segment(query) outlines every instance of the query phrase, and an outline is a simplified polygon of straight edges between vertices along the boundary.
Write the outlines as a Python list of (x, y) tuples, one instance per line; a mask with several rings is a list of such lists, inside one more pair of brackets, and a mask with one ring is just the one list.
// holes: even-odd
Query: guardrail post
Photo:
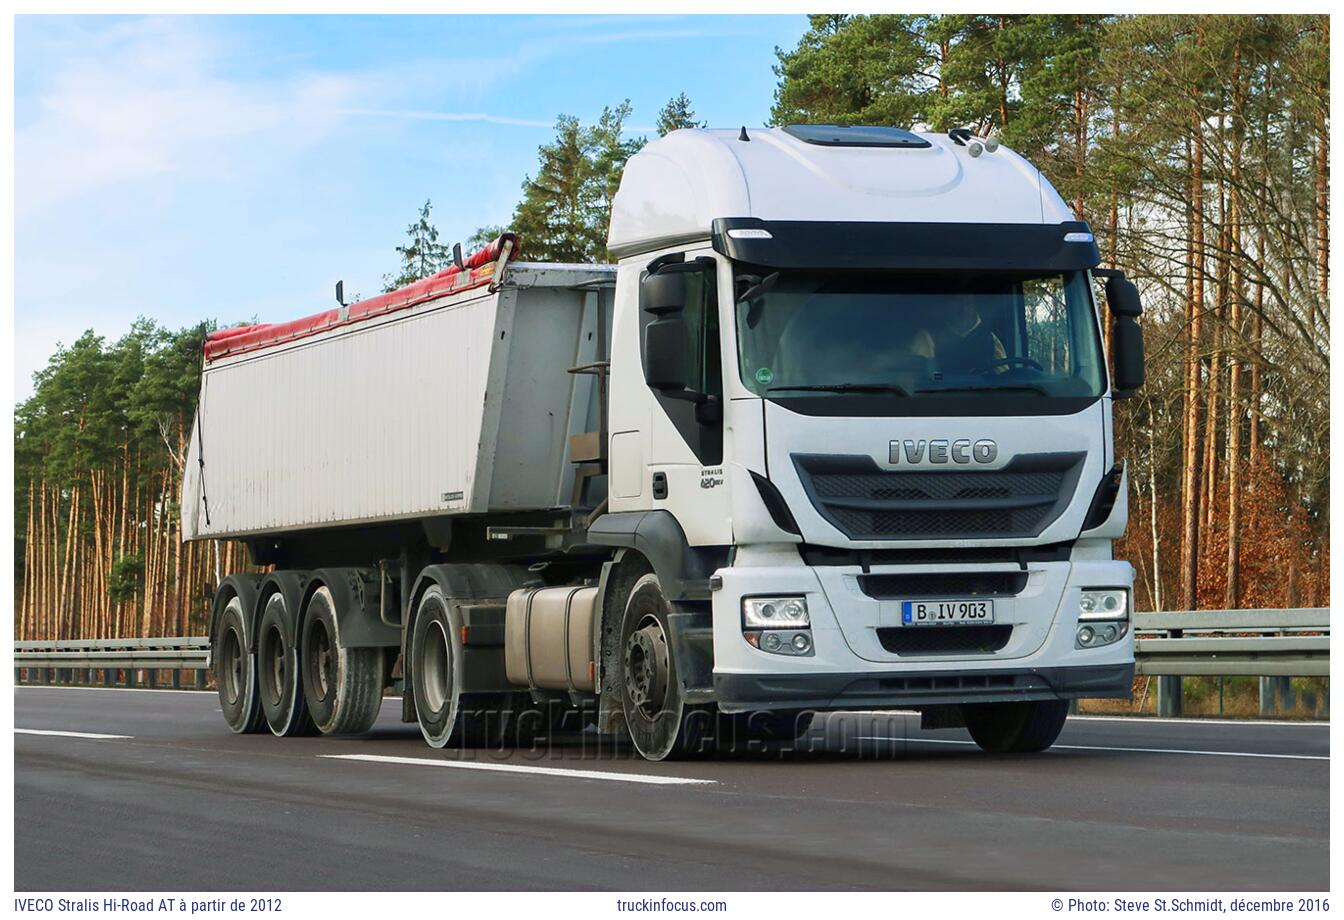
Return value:
[(1183, 711), (1183, 684), (1181, 676), (1162, 676), (1158, 678), (1157, 703), (1157, 716), (1169, 718), (1181, 716)]
[(1295, 707), (1289, 677), (1260, 677), (1260, 713), (1261, 717), (1277, 714), (1283, 709)]
[(126, 686), (129, 688), (135, 688), (137, 681), (137, 670), (133, 667), (128, 667), (126, 670)]

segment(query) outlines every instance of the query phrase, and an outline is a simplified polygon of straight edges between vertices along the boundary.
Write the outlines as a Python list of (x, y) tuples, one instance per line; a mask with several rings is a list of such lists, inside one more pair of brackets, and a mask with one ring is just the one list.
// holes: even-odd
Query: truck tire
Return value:
[(219, 618), (213, 639), (212, 662), (221, 710), (230, 729), (238, 735), (263, 731), (265, 724), (259, 701), (255, 660), (247, 645), (246, 615), (241, 598), (236, 593), (228, 601)]
[(969, 704), (962, 706), (966, 726), (972, 738), (980, 748), (990, 753), (1035, 753), (1049, 748), (1059, 736), (1067, 718), (1069, 700), (1047, 700), (1046, 701)]
[(501, 701), (493, 694), (471, 694), (463, 691), (463, 669), (462, 624), (456, 607), (448, 602), (441, 585), (433, 584), (425, 590), (418, 605), (411, 636), (412, 676), (418, 722), (423, 736), (428, 744), (437, 749), (453, 746), (478, 746), (490, 743), (501, 735), (503, 715)]
[(384, 649), (379, 647), (348, 648), (341, 643), (338, 622), (331, 592), (326, 586), (320, 586), (309, 597), (303, 617), (300, 644), (302, 655), (301, 679), (306, 705), (317, 728), (324, 735), (359, 734), (371, 728), (379, 713), (385, 681), (386, 658)]
[(691, 706), (684, 703), (668, 620), (669, 605), (656, 574), (648, 573), (638, 578), (627, 595), (620, 630), (620, 663), (617, 684), (625, 721), (634, 746), (641, 756), (652, 761), (703, 754), (711, 745), (716, 714), (711, 707)]
[(267, 597), (258, 631), (256, 656), (261, 707), (271, 732), (280, 738), (316, 734), (316, 727), (309, 713), (302, 685), (299, 651), (292, 629), (293, 618), (286, 615), (284, 594), (278, 590)]

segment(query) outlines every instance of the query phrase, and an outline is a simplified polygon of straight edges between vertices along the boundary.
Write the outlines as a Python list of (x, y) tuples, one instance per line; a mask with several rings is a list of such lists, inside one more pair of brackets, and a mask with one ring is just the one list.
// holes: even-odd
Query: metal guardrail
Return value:
[(1300, 609), (1210, 610), (1178, 612), (1139, 613), (1134, 616), (1137, 673), (1151, 676), (1286, 677), (1329, 676), (1329, 608)]
[[(1158, 677), (1158, 713), (1171, 716), (1180, 712), (1182, 676), (1261, 677), (1261, 710), (1266, 713), (1291, 698), (1287, 677), (1329, 676), (1329, 608), (1300, 609), (1203, 610), (1199, 611), (1136, 613), (1133, 618), (1137, 674)], [(103, 683), (117, 683), (124, 669), (126, 682), (134, 685), (138, 671), (146, 671), (148, 684), (155, 685), (155, 671), (173, 670), (173, 686), (179, 685), (180, 672), (195, 672), (193, 683), (200, 687), (209, 659), (209, 640), (203, 637), (137, 639), (29, 641), (15, 643), (16, 682), (21, 668), (29, 671), (29, 680), (69, 682), (75, 671), (85, 671), (84, 680), (93, 684), (95, 672), (102, 672)]]
[(182, 672), (192, 672), (192, 685), (200, 687), (208, 667), (209, 639), (204, 637), (171, 637), (163, 638), (57, 640), (15, 642), (14, 664), (17, 684), (23, 670), (27, 670), (30, 683), (69, 683), (76, 682), (136, 685), (138, 672), (146, 672), (145, 684), (157, 686), (157, 671), (172, 671), (171, 686), (180, 686)]

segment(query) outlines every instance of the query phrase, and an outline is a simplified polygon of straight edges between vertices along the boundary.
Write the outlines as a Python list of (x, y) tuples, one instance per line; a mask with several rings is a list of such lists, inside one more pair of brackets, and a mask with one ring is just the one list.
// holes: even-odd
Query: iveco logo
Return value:
[(894, 464), (918, 464), (925, 461), (935, 464), (969, 464), (973, 462), (985, 464), (993, 462), (997, 458), (998, 449), (995, 441), (988, 439), (975, 440), (960, 439), (956, 440), (891, 440), (889, 446), (889, 463)]

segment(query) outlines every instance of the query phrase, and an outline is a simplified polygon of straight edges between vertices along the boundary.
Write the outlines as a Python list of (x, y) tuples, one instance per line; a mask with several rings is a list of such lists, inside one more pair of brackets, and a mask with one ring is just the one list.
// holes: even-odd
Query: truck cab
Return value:
[[(920, 708), (931, 725), (966, 724), (983, 747), (1004, 750), (1041, 749), (1057, 736), (1071, 698), (1129, 696), (1133, 680), (1132, 567), (1111, 555), (1127, 521), (1125, 465), (1113, 455), (1112, 403), (1143, 383), (1134, 286), (1104, 271), (1093, 236), (1035, 167), (990, 139), (872, 127), (790, 126), (750, 131), (677, 130), (631, 158), (613, 206), (608, 248), (619, 257), (611, 365), (609, 508), (591, 531), (595, 540), (649, 548), (673, 615), (661, 639), (673, 647), (686, 705), (711, 700), (720, 713), (800, 713), (822, 709)], [(1095, 284), (1105, 273), (1112, 302), (1111, 372)], [(652, 725), (636, 745), (654, 757), (680, 742)], [(622, 652), (642, 658), (638, 635)]]

